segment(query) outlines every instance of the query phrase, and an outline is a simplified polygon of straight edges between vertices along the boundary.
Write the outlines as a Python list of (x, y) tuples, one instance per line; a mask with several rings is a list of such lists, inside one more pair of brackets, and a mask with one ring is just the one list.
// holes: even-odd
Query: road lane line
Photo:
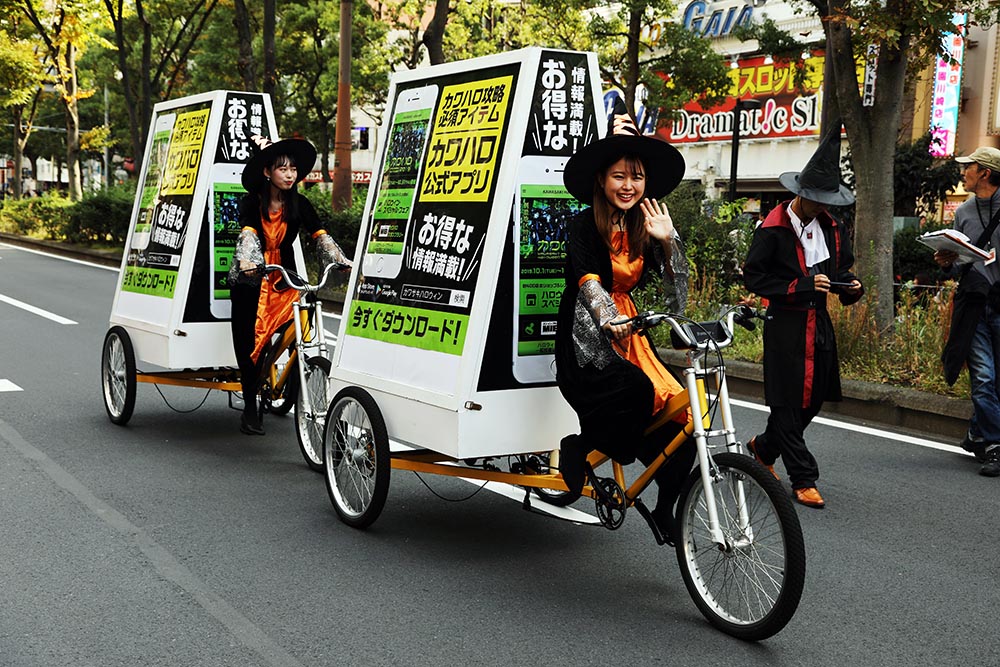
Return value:
[(98, 497), (87, 487), (43, 452), (25, 440), (12, 426), (0, 418), (0, 441), (4, 441), (29, 461), (33, 463), (53, 482), (73, 496), (96, 517), (121, 534), (126, 542), (131, 543), (145, 555), (156, 572), (190, 596), (202, 608), (231, 632), (245, 647), (258, 653), (273, 667), (304, 667), (298, 660), (288, 653), (259, 627), (244, 616), (141, 528), (130, 521), (122, 514)]
[(0, 242), (0, 247), (26, 252), (64, 261), (116, 272), (120, 272), (120, 267), (111, 267), (73, 258), (66, 257), (61, 255), (24, 247), (12, 244)]
[(23, 389), (14, 383), (7, 379), (0, 379), (0, 392), (12, 392), (23, 391)]
[(77, 322), (45, 310), (41, 309), (8, 296), (0, 294), (0, 302), (4, 302), (13, 306), (63, 325), (75, 325)]
[[(893, 432), (871, 427), (863, 426), (824, 417), (815, 417), (812, 422), (846, 430), (904, 443), (947, 452), (972, 456), (974, 455), (958, 446), (950, 445), (926, 439)], [(737, 399), (731, 399), (731, 404), (761, 412), (769, 412), (767, 406)]]

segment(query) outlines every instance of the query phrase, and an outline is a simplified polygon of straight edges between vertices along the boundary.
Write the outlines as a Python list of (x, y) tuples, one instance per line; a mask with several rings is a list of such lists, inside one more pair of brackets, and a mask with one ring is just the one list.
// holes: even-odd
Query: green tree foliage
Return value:
[(930, 155), (931, 135), (928, 133), (913, 143), (897, 145), (894, 166), (893, 188), (894, 196), (894, 216), (915, 216), (919, 210), (926, 211), (935, 211), (940, 203), (946, 196), (961, 180), (959, 164), (952, 160), (939, 160)]

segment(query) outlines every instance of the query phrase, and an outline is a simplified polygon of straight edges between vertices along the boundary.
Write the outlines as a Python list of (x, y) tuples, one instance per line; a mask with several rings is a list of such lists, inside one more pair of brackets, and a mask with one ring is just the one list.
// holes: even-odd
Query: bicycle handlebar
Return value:
[(248, 274), (256, 273), (265, 274), (273, 272), (278, 272), (289, 286), (296, 290), (313, 293), (317, 291), (323, 287), (334, 270), (340, 271), (350, 269), (350, 265), (332, 262), (327, 264), (317, 284), (313, 285), (308, 283), (303, 277), (279, 264), (271, 264), (259, 265), (251, 269), (245, 269), (240, 272)]
[(741, 305), (730, 309), (718, 320), (707, 322), (694, 322), (671, 313), (650, 311), (640, 313), (633, 317), (610, 322), (614, 325), (632, 324), (633, 328), (640, 331), (657, 326), (665, 322), (670, 325), (672, 343), (675, 348), (696, 350), (721, 349), (731, 344), (733, 339), (733, 323), (737, 324), (752, 332), (756, 327), (753, 319), (765, 320), (769, 318), (748, 305)]

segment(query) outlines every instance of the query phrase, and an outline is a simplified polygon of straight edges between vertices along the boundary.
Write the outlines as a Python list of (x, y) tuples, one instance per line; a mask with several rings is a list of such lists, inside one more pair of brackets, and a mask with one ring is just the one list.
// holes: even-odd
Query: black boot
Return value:
[(563, 479), (571, 494), (579, 495), (582, 491), (586, 476), (585, 467), (587, 453), (584, 449), (582, 439), (579, 435), (574, 434), (562, 438), (560, 445), (560, 469)]
[(248, 399), (246, 394), (244, 394), (244, 408), (241, 415), (241, 422), (240, 429), (242, 433), (249, 435), (265, 435), (257, 409), (256, 401), (252, 394)]

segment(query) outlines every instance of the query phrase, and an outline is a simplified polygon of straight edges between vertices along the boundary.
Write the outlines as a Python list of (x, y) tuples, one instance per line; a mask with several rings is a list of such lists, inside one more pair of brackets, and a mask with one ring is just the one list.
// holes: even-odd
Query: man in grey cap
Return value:
[[(960, 263), (957, 253), (938, 249), (933, 258), (939, 266), (960, 276), (959, 286), (956, 291), (950, 333), (942, 357), (947, 382), (954, 385), (963, 364), (969, 368), (973, 414), (963, 448), (974, 453), (983, 464), (979, 474), (992, 477), (1000, 476), (1000, 398), (997, 387), (997, 361), (1000, 355), (1000, 268), (995, 262), (988, 265), (982, 261)], [(1000, 248), (1000, 149), (980, 146), (969, 156), (955, 158), (963, 167), (963, 181), (966, 191), (974, 195), (956, 209), (953, 225), (954, 229), (966, 235), (972, 243), (986, 250)]]
[(772, 466), (780, 455), (791, 482), (794, 500), (808, 507), (821, 508), (826, 504), (815, 485), (819, 475), (818, 463), (805, 444), (804, 431), (826, 400), (837, 401), (842, 399), (835, 335), (827, 307), (827, 294), (836, 294), (845, 306), (859, 301), (865, 290), (851, 270), (854, 261), (850, 237), (845, 228), (826, 211), (828, 206), (845, 206), (854, 202), (854, 194), (840, 182), (840, 121), (830, 125), (813, 157), (801, 172), (786, 172), (779, 177), (783, 186), (797, 196), (778, 205), (756, 229), (743, 269), (745, 287), (770, 302), (764, 327), (764, 398), (771, 411), (765, 432), (748, 441), (750, 452), (776, 476)]

